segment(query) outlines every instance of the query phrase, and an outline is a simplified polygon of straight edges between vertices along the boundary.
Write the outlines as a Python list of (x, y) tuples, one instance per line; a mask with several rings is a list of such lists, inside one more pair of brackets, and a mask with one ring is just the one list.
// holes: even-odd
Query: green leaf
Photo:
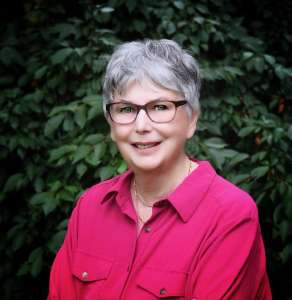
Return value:
[(207, 146), (211, 148), (220, 149), (222, 149), (227, 146), (227, 145), (223, 139), (216, 137), (212, 137), (214, 138), (210, 138), (204, 141)]
[(64, 119), (64, 115), (62, 114), (58, 115), (57, 115), (49, 119), (45, 126), (45, 128), (44, 132), (46, 136), (50, 136), (51, 135), (59, 128), (61, 124)]
[(237, 154), (233, 157), (229, 163), (229, 167), (232, 167), (236, 165), (244, 160), (245, 160), (250, 156), (247, 154), (243, 153), (239, 153)]
[(72, 162), (73, 164), (83, 159), (93, 150), (92, 146), (88, 145), (82, 145), (78, 147), (76, 151)]
[(49, 241), (47, 245), (51, 252), (56, 253), (60, 247), (63, 241), (65, 236), (66, 230), (60, 230), (60, 231), (53, 235), (51, 239)]
[(96, 158), (96, 159), (100, 159), (104, 156), (106, 149), (106, 145), (103, 141), (103, 143), (96, 144), (94, 148), (94, 154)]
[(75, 48), (74, 50), (77, 54), (78, 56), (83, 57), (86, 52), (88, 51), (88, 47), (82, 47), (80, 48)]
[(193, 18), (195, 22), (197, 22), (199, 24), (203, 24), (205, 19), (202, 17), (198, 16)]
[(34, 182), (34, 187), (36, 192), (39, 193), (43, 191), (44, 187), (44, 181), (41, 177), (37, 177)]
[(93, 119), (100, 114), (100, 111), (98, 107), (96, 106), (94, 106), (90, 108), (88, 112), (88, 117), (87, 115), (88, 120), (92, 120)]
[(290, 243), (286, 245), (282, 251), (281, 250), (280, 256), (282, 260), (283, 265), (286, 265), (290, 260), (291, 262), (292, 256), (292, 243)]
[(228, 97), (224, 99), (226, 102), (235, 106), (239, 105), (240, 103), (240, 99), (239, 101), (238, 97)]
[(253, 57), (254, 55), (254, 53), (250, 52), (245, 52), (243, 53), (243, 57), (246, 61), (247, 60)]
[(100, 142), (104, 139), (104, 135), (99, 133), (97, 134), (92, 134), (86, 137), (84, 141), (84, 142), (89, 144), (91, 145), (95, 145)]
[(88, 104), (92, 106), (102, 106), (102, 103), (101, 96), (96, 94), (91, 94), (93, 95), (88, 95), (82, 99), (82, 102)]
[(25, 233), (23, 232), (19, 232), (14, 238), (12, 242), (12, 244), (11, 249), (15, 252), (21, 248), (25, 243), (26, 239)]
[(249, 127), (245, 127), (241, 129), (238, 133), (239, 138), (240, 137), (244, 137), (247, 136), (253, 132), (255, 128), (252, 126), (247, 126)]
[(57, 33), (59, 33), (61, 41), (67, 37), (72, 34), (74, 35), (77, 34), (78, 30), (73, 24), (65, 23), (59, 23), (52, 28), (52, 32)]
[(70, 154), (77, 150), (77, 146), (75, 145), (65, 145), (55, 149), (51, 150), (49, 160), (51, 162), (53, 162), (59, 159), (68, 154)]
[(218, 169), (222, 170), (223, 165), (225, 161), (225, 157), (224, 156), (221, 152), (221, 150), (215, 149), (210, 148), (209, 150), (208, 148), (208, 152), (211, 157), (212, 161)]
[(206, 125), (209, 132), (214, 135), (222, 136), (222, 132), (220, 126), (217, 124), (207, 123)]
[(52, 193), (48, 192), (42, 192), (34, 195), (30, 200), (30, 204), (33, 205), (40, 205), (44, 203), (53, 201), (54, 197)]
[(36, 79), (41, 79), (46, 73), (48, 69), (48, 66), (42, 66), (41, 68), (36, 71), (35, 76)]
[(115, 174), (115, 169), (111, 166), (106, 166), (101, 168), (99, 174), (100, 174), (100, 178), (102, 181), (107, 179), (111, 177)]
[(287, 239), (290, 233), (292, 228), (291, 223), (287, 220), (283, 220), (280, 224), (279, 226), (280, 230), (280, 235), (283, 242), (287, 241)]
[(286, 214), (291, 221), (292, 219), (292, 186), (290, 186), (292, 185), (288, 186), (287, 191), (284, 196), (284, 200), (283, 202), (285, 209)]
[(126, 3), (128, 9), (130, 13), (132, 13), (136, 7), (137, 3), (138, 4), (137, 0), (127, 0)]
[(78, 177), (79, 179), (83, 177), (83, 176), (87, 170), (88, 169), (87, 165), (83, 163), (79, 163), (77, 166), (77, 171)]
[(179, 10), (183, 10), (185, 7), (185, 3), (182, 1), (174, 1), (174, 3), (173, 3), (175, 7), (179, 9)]
[(283, 220), (283, 219), (285, 215), (284, 208), (282, 203), (281, 203), (277, 205), (273, 213), (273, 220), (275, 224), (280, 224), (281, 220)]
[(22, 173), (18, 173), (9, 177), (9, 178), (6, 183), (4, 187), (4, 192), (7, 192), (16, 191), (20, 189), (25, 186), (26, 182), (27, 184), (27, 180), (25, 177)]
[(258, 57), (254, 59), (254, 66), (256, 70), (260, 73), (264, 73), (263, 72), (265, 69), (265, 65), (264, 60), (260, 57)]
[(267, 62), (271, 65), (274, 65), (276, 61), (274, 57), (270, 55), (265, 54), (264, 57), (264, 58), (266, 61)]
[(63, 124), (63, 130), (67, 132), (73, 131), (74, 129), (75, 128), (73, 119), (69, 116), (67, 116), (64, 121)]
[(55, 54), (51, 56), (51, 61), (53, 65), (64, 63), (64, 62), (69, 55), (75, 50), (71, 48), (65, 48), (63, 49), (58, 50)]
[(258, 167), (252, 170), (251, 172), (251, 176), (257, 178), (257, 179), (264, 176), (265, 175), (266, 175), (269, 170), (269, 167), (267, 166), (260, 166), (262, 167)]
[(292, 142), (292, 125), (289, 125), (287, 132), (288, 139), (289, 138)]
[(209, 13), (208, 7), (204, 5), (200, 4), (196, 4), (195, 6), (196, 8), (200, 13), (207, 14)]
[(30, 270), (30, 266), (29, 266), (28, 262), (24, 262), (19, 269), (17, 273), (17, 276), (22, 276), (28, 274)]
[[(20, 54), (15, 48), (11, 47), (3, 47), (2, 45), (0, 52), (0, 60), (5, 66), (16, 65), (22, 65), (23, 63), (23, 59)], [(4, 43), (3, 45), (5, 45)]]
[(128, 168), (126, 163), (124, 162), (126, 161), (122, 161), (117, 170), (118, 173), (121, 174), (127, 170), (127, 168)]
[(225, 65), (224, 70), (233, 75), (238, 76), (243, 76), (244, 74), (239, 68), (228, 66), (226, 66)]
[(30, 266), (30, 272), (33, 277), (37, 277), (41, 271), (42, 267), (43, 259), (43, 250), (40, 248), (36, 248), (31, 254), (29, 258)]
[(42, 209), (45, 215), (46, 216), (56, 209), (56, 208), (59, 203), (59, 201), (56, 197), (52, 197), (49, 201), (47, 199), (45, 203), (44, 204), (43, 202)]
[(78, 108), (76, 112), (74, 117), (75, 121), (80, 128), (83, 129), (85, 125), (86, 121), (86, 111), (84, 106), (82, 106)]
[(71, 107), (73, 106), (71, 105), (72, 106), (68, 105), (64, 105), (60, 106), (57, 106), (53, 108), (49, 114), (49, 117), (53, 117), (55, 115), (69, 111), (70, 112), (75, 112), (75, 109)]
[(115, 10), (114, 9), (113, 7), (106, 6), (104, 7), (103, 7), (99, 10), (103, 13), (111, 13)]
[(286, 75), (285, 70), (283, 66), (278, 64), (278, 65), (275, 66), (275, 72), (278, 78), (282, 80), (286, 77)]

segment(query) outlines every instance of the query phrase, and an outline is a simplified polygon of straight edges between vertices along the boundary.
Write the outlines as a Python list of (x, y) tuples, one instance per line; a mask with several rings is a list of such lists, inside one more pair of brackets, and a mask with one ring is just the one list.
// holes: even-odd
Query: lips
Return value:
[(146, 143), (133, 143), (132, 145), (137, 148), (140, 149), (147, 149), (152, 148), (160, 144), (162, 142), (148, 142)]

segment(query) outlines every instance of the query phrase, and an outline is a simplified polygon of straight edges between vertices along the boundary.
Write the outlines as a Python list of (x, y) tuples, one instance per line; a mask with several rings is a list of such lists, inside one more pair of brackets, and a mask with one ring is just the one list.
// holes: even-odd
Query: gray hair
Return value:
[(183, 49), (174, 41), (165, 39), (157, 40), (149, 40), (129, 42), (120, 45), (114, 52), (107, 66), (103, 88), (103, 107), (105, 112), (106, 104), (112, 102), (115, 94), (122, 95), (131, 83), (136, 81), (142, 83), (147, 80), (163, 88), (171, 90), (182, 94), (192, 110), (198, 113), (200, 112), (199, 96), (201, 83), (199, 67), (195, 59)]

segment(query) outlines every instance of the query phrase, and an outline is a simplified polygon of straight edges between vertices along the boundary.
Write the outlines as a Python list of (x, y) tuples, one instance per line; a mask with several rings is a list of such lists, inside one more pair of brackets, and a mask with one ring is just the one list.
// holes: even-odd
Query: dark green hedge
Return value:
[[(189, 152), (198, 158), (211, 160), (218, 172), (249, 192), (257, 202), (267, 253), (268, 268), (275, 299), (292, 299), (291, 261), (292, 253), (292, 167), (292, 126), (291, 95), (292, 71), (288, 55), (292, 39), (288, 31), (289, 23), (281, 23), (281, 33), (277, 22), (273, 21), (272, 1), (254, 3), (251, 11), (243, 1), (205, 0), (179, 0), (175, 1), (161, 0), (116, 0), (105, 2), (101, 6), (98, 1), (56, 1), (30, 0), (9, 9), (0, 30), (2, 37), (0, 55), (0, 153), (1, 167), (0, 218), (1, 234), (0, 251), (1, 263), (0, 274), (2, 299), (43, 299), (47, 291), (49, 267), (65, 233), (67, 221), (75, 201), (82, 190), (94, 183), (123, 172), (126, 168), (108, 134), (108, 127), (102, 114), (101, 103), (102, 76), (113, 47), (121, 42), (145, 37), (174, 39), (187, 48), (199, 60), (204, 78), (201, 103), (203, 111), (197, 133), (188, 145)], [(291, 10), (287, 2), (286, 7), (278, 8), (278, 14)]]

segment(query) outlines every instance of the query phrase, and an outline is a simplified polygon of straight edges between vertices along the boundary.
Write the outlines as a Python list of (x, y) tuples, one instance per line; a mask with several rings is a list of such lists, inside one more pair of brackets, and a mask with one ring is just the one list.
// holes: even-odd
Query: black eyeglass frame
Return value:
[[(168, 123), (172, 121), (175, 117), (176, 113), (178, 107), (182, 106), (188, 103), (186, 100), (176, 100), (178, 101), (172, 100), (174, 101), (168, 100), (154, 100), (149, 102), (144, 105), (140, 105), (134, 104), (130, 102), (126, 101), (117, 102), (113, 102), (106, 105), (106, 110), (109, 115), (111, 119), (114, 123), (122, 125), (131, 124), (135, 122), (140, 111), (140, 110), (144, 110), (150, 120), (155, 123)], [(148, 105), (155, 102), (168, 102), (174, 104), (175, 108), (175, 112), (174, 115), (171, 120), (170, 120), (166, 122), (158, 122), (153, 120), (148, 113), (147, 108)], [(128, 104), (134, 106), (136, 109), (136, 115), (132, 122), (122, 123), (116, 122), (113, 118), (111, 114), (111, 109), (110, 111), (111, 106), (116, 104), (120, 104), (121, 103)]]

